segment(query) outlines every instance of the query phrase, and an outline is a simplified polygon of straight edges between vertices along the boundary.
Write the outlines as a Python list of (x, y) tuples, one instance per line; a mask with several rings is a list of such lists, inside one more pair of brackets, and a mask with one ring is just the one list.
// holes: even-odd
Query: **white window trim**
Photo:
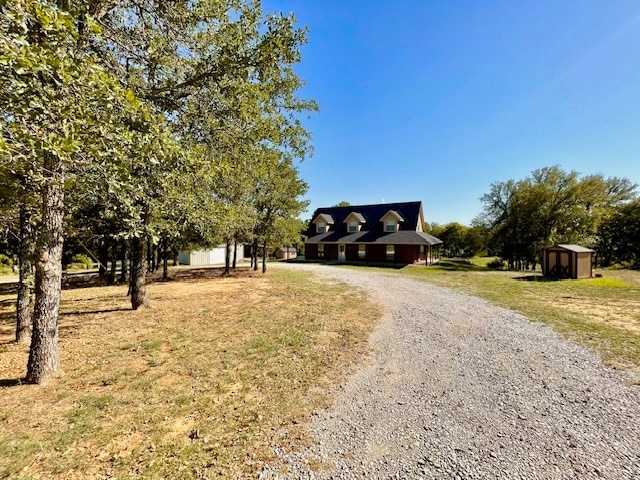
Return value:
[[(387, 260), (395, 260), (395, 246), (393, 245), (387, 245), (386, 248), (386, 256)], [(391, 246), (392, 252), (390, 253), (389, 249)]]
[[(387, 219), (385, 222), (385, 233), (389, 233), (397, 231), (397, 221), (391, 219)], [(392, 229), (388, 229), (391, 225)]]

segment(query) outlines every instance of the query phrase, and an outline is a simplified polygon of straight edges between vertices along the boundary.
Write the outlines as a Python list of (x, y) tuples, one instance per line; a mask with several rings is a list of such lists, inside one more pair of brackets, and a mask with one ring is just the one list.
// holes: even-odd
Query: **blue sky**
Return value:
[(300, 24), (309, 27), (309, 41), (296, 72), (308, 83), (301, 94), (318, 101), (321, 110), (304, 123), (313, 134), (315, 154), (300, 165), (301, 175), (309, 184), (310, 211), (345, 200), (353, 204), (423, 200), (426, 221), (469, 223), (481, 210), (480, 197), (494, 181), (523, 178), (533, 169), (555, 164), (584, 173), (602, 173), (608, 176), (624, 176), (640, 184), (640, 0), (487, 1), (269, 0), (263, 3), (265, 11), (294, 12)]

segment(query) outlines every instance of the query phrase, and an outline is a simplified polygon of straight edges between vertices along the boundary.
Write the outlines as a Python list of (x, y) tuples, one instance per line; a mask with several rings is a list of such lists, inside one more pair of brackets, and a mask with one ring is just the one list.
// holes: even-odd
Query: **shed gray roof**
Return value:
[(573, 244), (558, 244), (557, 246), (565, 249), (571, 251), (578, 253), (593, 253), (596, 251), (585, 247)]

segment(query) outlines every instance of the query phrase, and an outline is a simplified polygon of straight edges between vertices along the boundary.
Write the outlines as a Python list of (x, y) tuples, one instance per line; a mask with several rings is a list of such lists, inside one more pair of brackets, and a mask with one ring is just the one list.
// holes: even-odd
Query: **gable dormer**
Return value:
[(404, 218), (395, 210), (389, 210), (380, 220), (383, 225), (383, 231), (386, 233), (390, 233), (395, 232), (399, 230), (399, 224), (404, 222)]
[(334, 221), (332, 216), (328, 214), (320, 213), (312, 222), (315, 226), (315, 230), (317, 234), (326, 233), (330, 230), (331, 225), (333, 225)]
[(359, 212), (352, 212), (345, 218), (344, 223), (346, 224), (347, 232), (350, 233), (356, 233), (360, 231), (362, 225), (366, 223), (365, 218)]

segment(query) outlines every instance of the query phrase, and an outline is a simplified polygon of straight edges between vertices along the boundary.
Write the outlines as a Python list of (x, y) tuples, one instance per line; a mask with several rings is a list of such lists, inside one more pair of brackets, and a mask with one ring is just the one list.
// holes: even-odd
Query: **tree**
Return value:
[[(274, 150), (264, 150), (264, 174), (257, 185), (255, 199), (255, 204), (257, 215), (257, 220), (253, 230), (255, 252), (260, 245), (262, 252), (262, 272), (266, 273), (266, 257), (269, 246), (279, 246), (285, 243), (289, 243), (296, 239), (299, 234), (299, 225), (295, 220), (307, 206), (308, 202), (298, 199), (307, 192), (308, 185), (299, 178), (297, 170), (293, 164), (292, 159)], [(258, 269), (256, 261), (253, 269)]]
[(106, 72), (96, 57), (83, 49), (83, 33), (87, 30), (98, 31), (91, 19), (47, 2), (35, 0), (22, 0), (1, 4), (0, 26), (3, 40), (0, 44), (0, 76), (3, 86), (0, 96), (2, 106), (0, 148), (0, 174), (5, 181), (14, 182), (25, 177), (33, 197), (40, 199), (40, 226), (36, 246), (35, 300), (31, 343), (26, 380), (36, 383), (46, 382), (58, 369), (57, 326), (62, 271), (63, 223), (66, 193), (74, 186), (99, 177), (106, 180), (123, 157), (122, 153), (131, 151), (131, 140), (137, 140), (131, 127), (148, 124), (150, 118), (137, 100)]
[(600, 174), (581, 177), (576, 171), (567, 172), (557, 166), (535, 170), (525, 179), (518, 181), (511, 180), (492, 184), (490, 191), (481, 198), (484, 207), (483, 222), (489, 226), (490, 232), (489, 246), (506, 260), (512, 269), (523, 269), (538, 263), (542, 249), (557, 243), (581, 243), (587, 246), (595, 246), (596, 236), (599, 226), (617, 207), (634, 198), (636, 186), (627, 179), (614, 177), (606, 178)]
[[(304, 31), (296, 28), (293, 16), (269, 15), (263, 16), (258, 2), (204, 0), (196, 3), (187, 1), (174, 2), (169, 10), (160, 3), (144, 1), (124, 1), (101, 19), (110, 26), (108, 40), (99, 49), (101, 56), (109, 61), (119, 78), (167, 118), (184, 147), (197, 153), (197, 172), (214, 171), (212, 175), (205, 173), (198, 180), (201, 186), (196, 196), (205, 199), (205, 209), (213, 215), (192, 215), (191, 219), (201, 223), (188, 230), (203, 236), (202, 242), (211, 243), (219, 239), (228, 244), (249, 231), (256, 213), (245, 205), (252, 189), (244, 177), (259, 178), (260, 164), (252, 162), (252, 149), (264, 144), (301, 158), (307, 154), (309, 137), (295, 113), (316, 108), (315, 103), (299, 99), (295, 92), (303, 85), (291, 67), (300, 60), (299, 46), (306, 41)], [(139, 201), (144, 203), (143, 228), (133, 235), (134, 247), (139, 236), (157, 237), (158, 223), (168, 224), (158, 213), (163, 208), (158, 205), (154, 208), (140, 196)], [(143, 268), (135, 268), (132, 301), (144, 281)], [(136, 264), (143, 265), (141, 249), (133, 248), (134, 257), (142, 259)], [(147, 194), (155, 193), (156, 188), (147, 188)], [(141, 183), (151, 176), (143, 176)]]
[(603, 221), (599, 228), (598, 233), (597, 249), (599, 262), (604, 266), (608, 266), (614, 263), (626, 263), (637, 268), (640, 266), (640, 243), (638, 240), (640, 237), (640, 200), (634, 200), (636, 201), (618, 206), (613, 214)]

